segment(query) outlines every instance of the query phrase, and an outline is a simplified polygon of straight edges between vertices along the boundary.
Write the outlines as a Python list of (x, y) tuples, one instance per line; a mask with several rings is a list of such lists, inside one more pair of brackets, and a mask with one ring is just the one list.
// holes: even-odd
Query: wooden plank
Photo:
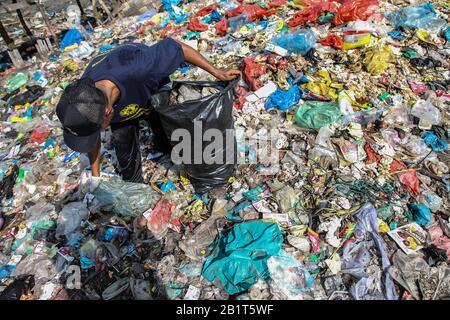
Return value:
[(18, 2), (14, 4), (12, 3), (3, 3), (2, 6), (8, 11), (12, 12), (18, 9), (22, 9), (27, 8), (32, 6), (25, 1), (23, 0), (18, 0)]

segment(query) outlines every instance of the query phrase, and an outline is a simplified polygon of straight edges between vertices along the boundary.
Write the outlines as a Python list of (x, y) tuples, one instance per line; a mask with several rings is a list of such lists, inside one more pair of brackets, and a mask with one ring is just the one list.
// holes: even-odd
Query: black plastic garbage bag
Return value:
[[(238, 79), (229, 82), (187, 81), (173, 82), (166, 86), (157, 94), (152, 97), (152, 104), (155, 110), (159, 113), (166, 136), (171, 140), (173, 132), (177, 129), (186, 129), (190, 134), (190, 151), (187, 156), (183, 151), (177, 153), (183, 156), (182, 164), (197, 194), (202, 194), (225, 184), (233, 172), (236, 161), (236, 146), (232, 113), (234, 97), (234, 89)], [(178, 90), (182, 85), (197, 89), (210, 88), (217, 88), (218, 92), (193, 100), (188, 100), (179, 104), (169, 104), (169, 98), (172, 90)], [(211, 143), (216, 142), (216, 134), (220, 133), (221, 139), (220, 148), (207, 148)], [(202, 138), (208, 129), (214, 129), (214, 138), (210, 138), (210, 142)], [(183, 139), (179, 137), (179, 141), (170, 141), (173, 147), (172, 156), (181, 146), (176, 147)], [(200, 152), (204, 155), (203, 150), (215, 160), (209, 162), (201, 155), (200, 163), (198, 158)], [(200, 131), (202, 136), (197, 136)]]
[(19, 300), (22, 295), (25, 294), (34, 287), (35, 283), (34, 275), (25, 275), (16, 279), (5, 288), (0, 294), (0, 300)]
[(7, 174), (0, 182), (0, 202), (5, 198), (8, 200), (13, 197), (14, 187), (17, 178), (19, 173), (19, 169), (18, 166), (15, 166), (8, 169)]
[(23, 105), (27, 103), (32, 103), (35, 101), (45, 93), (45, 90), (41, 87), (37, 85), (33, 85), (35, 86), (28, 86), (26, 91), (25, 92), (15, 96), (11, 98), (12, 99), (8, 102), (13, 106), (18, 105)]

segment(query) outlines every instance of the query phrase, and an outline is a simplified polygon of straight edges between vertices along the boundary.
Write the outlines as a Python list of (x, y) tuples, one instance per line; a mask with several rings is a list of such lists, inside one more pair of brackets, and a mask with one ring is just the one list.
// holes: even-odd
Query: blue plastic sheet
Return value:
[[(378, 223), (376, 210), (371, 203), (365, 203), (355, 215), (357, 223), (355, 230), (357, 241), (347, 243), (344, 247), (344, 251), (343, 272), (348, 273), (357, 273), (359, 280), (350, 290), (350, 294), (357, 300), (371, 299), (372, 298), (379, 299), (396, 300), (397, 296), (393, 280), (388, 271), (391, 265), (389, 258), (386, 244), (382, 237), (378, 231), (379, 226)], [(369, 249), (374, 245), (377, 247), (381, 261), (381, 269), (384, 273), (384, 289), (380, 296), (376, 294), (374, 298), (367, 285), (370, 281), (364, 269), (370, 260), (366, 257), (369, 253)], [(355, 260), (352, 261), (345, 261), (346, 252)], [(345, 269), (352, 271), (346, 272)]]
[(162, 4), (163, 3), (165, 9), (169, 11), (172, 10), (172, 5), (175, 5), (176, 6), (181, 3), (181, 0), (162, 0)]
[(246, 222), (235, 225), (231, 231), (226, 235), (222, 235), (219, 239), (215, 249), (205, 262), (203, 266), (202, 275), (208, 280), (217, 284), (221, 284), (228, 294), (237, 294), (247, 290), (257, 282), (261, 278), (267, 280), (270, 278), (267, 262), (269, 258), (280, 253), (283, 240), (283, 236), (276, 223), (258, 222)]
[(447, 24), (446, 20), (436, 18), (436, 12), (431, 4), (428, 3), (423, 5), (415, 7), (408, 7), (402, 8), (394, 12), (386, 14), (386, 16), (390, 21), (393, 24), (397, 27), (408, 27), (414, 29), (420, 28), (431, 32), (438, 33), (444, 28), (445, 28)]
[(78, 44), (79, 43), (85, 39), (81, 32), (75, 28), (70, 28), (64, 36), (60, 43), (60, 46), (62, 50), (66, 47), (70, 46), (74, 44)]
[(151, 19), (157, 12), (154, 10), (150, 10), (145, 12), (139, 16), (138, 15), (137, 22), (139, 23), (143, 23)]
[(245, 13), (237, 16), (228, 18), (228, 23), (232, 31), (233, 30), (234, 31), (251, 22), (250, 17), (250, 15)]
[[(181, 0), (162, 0), (164, 7), (169, 13), (169, 18), (173, 20), (177, 23), (180, 23), (186, 20), (189, 16), (189, 14), (182, 12), (182, 11), (177, 5), (181, 3)], [(163, 29), (168, 22), (164, 21), (163, 21)]]
[(280, 110), (284, 111), (287, 110), (298, 103), (301, 97), (301, 93), (298, 86), (293, 86), (288, 90), (278, 89), (270, 95), (266, 101), (265, 106), (268, 110), (269, 109), (276, 107)]
[(271, 41), (278, 46), (285, 48), (289, 53), (293, 53), (303, 55), (307, 54), (314, 46), (316, 42), (316, 38), (314, 34), (311, 30), (307, 29), (300, 29), (293, 32), (288, 32), (282, 33), (274, 37)]
[(431, 222), (431, 212), (429, 208), (426, 205), (422, 204), (411, 204), (413, 205), (409, 205), (409, 208), (414, 217), (415, 223), (416, 221), (419, 225), (426, 226)]
[(218, 11), (215, 10), (211, 12), (211, 14), (207, 16), (203, 19), (202, 20), (203, 23), (207, 23), (216, 22), (220, 21), (223, 17), (222, 16)]
[(433, 131), (429, 131), (422, 133), (422, 138), (427, 146), (431, 147), (433, 151), (443, 151), (448, 149), (448, 144), (437, 136), (435, 134)]

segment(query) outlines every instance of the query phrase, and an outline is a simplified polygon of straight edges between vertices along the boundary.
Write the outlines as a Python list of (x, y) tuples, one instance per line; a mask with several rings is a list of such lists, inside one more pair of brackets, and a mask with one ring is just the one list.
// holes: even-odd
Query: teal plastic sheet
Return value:
[(431, 212), (429, 208), (426, 205), (422, 204), (410, 204), (409, 208), (414, 217), (414, 219), (419, 225), (426, 226), (431, 222)]
[(236, 294), (246, 291), (260, 279), (269, 279), (270, 275), (267, 264), (269, 258), (280, 253), (283, 240), (283, 236), (276, 223), (258, 222), (245, 222), (234, 226), (232, 230), (226, 235), (223, 235), (218, 239), (216, 247), (210, 256), (205, 262), (203, 266), (202, 275), (208, 280), (222, 286), (226, 290), (228, 294)]
[(431, 147), (433, 151), (443, 151), (448, 149), (448, 145), (445, 141), (441, 139), (432, 131), (423, 132), (421, 136), (427, 146)]
[(329, 125), (337, 121), (341, 116), (340, 109), (338, 103), (334, 102), (307, 101), (302, 105), (300, 106), (296, 113), (296, 122), (300, 127), (312, 129), (319, 129), (324, 126)]

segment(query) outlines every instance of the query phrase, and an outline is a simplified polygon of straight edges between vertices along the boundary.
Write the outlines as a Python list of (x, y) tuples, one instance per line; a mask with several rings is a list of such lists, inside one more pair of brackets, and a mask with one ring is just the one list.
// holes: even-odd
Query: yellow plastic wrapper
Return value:
[(293, 225), (295, 226), (290, 226), (288, 229), (289, 233), (296, 237), (301, 237), (305, 236), (308, 228), (307, 225)]
[(391, 62), (393, 61), (394, 56), (392, 50), (387, 46), (380, 47), (375, 47), (369, 48), (366, 52), (363, 62), (368, 72), (375, 75), (379, 74), (386, 70)]
[(348, 50), (367, 45), (370, 43), (371, 39), (371, 34), (369, 33), (367, 34), (358, 34), (348, 35), (344, 36), (344, 41), (343, 48), (344, 50)]
[(378, 218), (379, 229), (378, 227), (379, 234), (380, 233), (386, 233), (390, 231), (390, 229), (387, 223), (382, 220), (383, 219)]
[(190, 184), (190, 181), (188, 179), (184, 170), (180, 171), (180, 179), (182, 184), (185, 185), (185, 186)]
[(12, 117), (8, 120), (12, 123), (25, 123), (29, 120), (26, 118), (16, 117)]
[(159, 25), (160, 24), (161, 24), (164, 18), (164, 14), (163, 13), (159, 13), (155, 15), (149, 20), (152, 22)]
[(422, 41), (426, 42), (427, 43), (433, 44), (433, 40), (432, 42), (429, 37), (430, 37), (430, 33), (423, 29), (418, 29), (416, 32), (416, 36)]
[(283, 20), (279, 20), (277, 23), (277, 27), (276, 32), (280, 32), (283, 28), (284, 27), (284, 23)]
[(310, 81), (306, 84), (302, 85), (303, 88), (306, 88), (313, 93), (317, 95), (327, 97), (333, 100), (337, 100), (338, 96), (336, 88), (342, 87), (341, 85), (336, 83), (332, 83), (331, 78), (327, 70), (321, 69), (311, 76), (318, 79), (315, 81)]
[(79, 70), (78, 66), (74, 61), (70, 60), (67, 60), (62, 63), (63, 67), (73, 72), (75, 72)]
[(78, 44), (73, 44), (73, 45), (65, 47), (64, 50), (64, 52), (68, 52), (78, 48)]

